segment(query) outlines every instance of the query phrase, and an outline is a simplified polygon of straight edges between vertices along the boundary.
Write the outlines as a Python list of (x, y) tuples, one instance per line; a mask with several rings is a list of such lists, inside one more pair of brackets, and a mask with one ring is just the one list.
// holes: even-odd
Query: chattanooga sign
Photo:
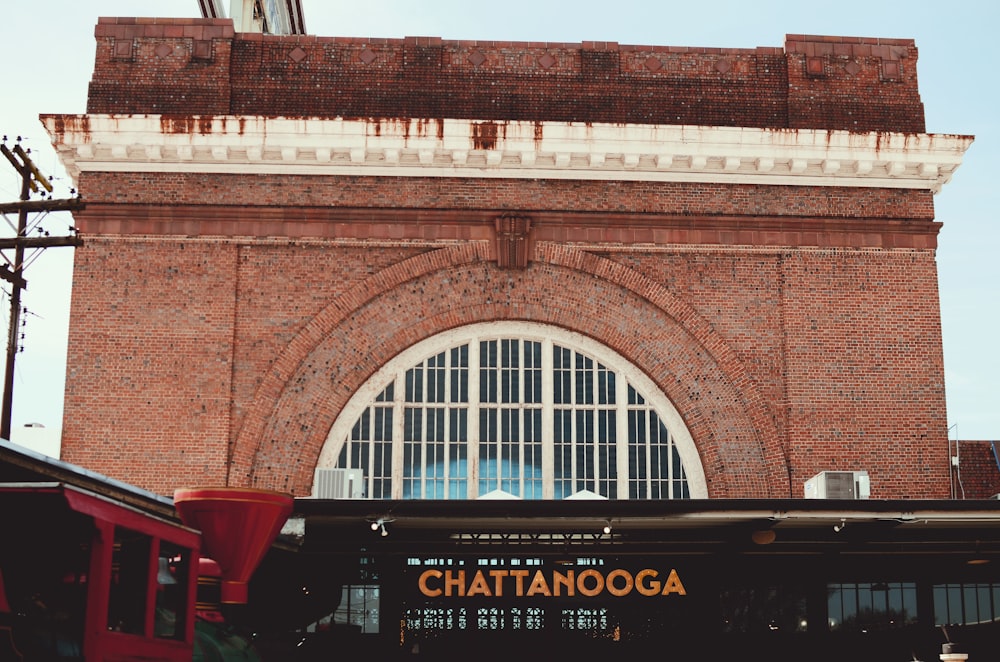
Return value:
[(644, 596), (686, 595), (686, 591), (676, 571), (672, 568), (668, 573), (646, 568), (634, 573), (624, 569), (604, 571), (595, 569), (557, 571), (498, 569), (472, 571), (430, 568), (419, 574), (418, 585), (420, 592), (426, 597), (534, 597), (572, 597), (576, 596), (595, 597), (605, 593), (618, 598), (634, 593)]

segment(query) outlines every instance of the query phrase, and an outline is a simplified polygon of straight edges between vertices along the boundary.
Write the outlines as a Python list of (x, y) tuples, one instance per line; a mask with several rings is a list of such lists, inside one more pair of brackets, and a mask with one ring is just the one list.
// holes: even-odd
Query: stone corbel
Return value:
[(504, 214), (496, 219), (496, 227), (497, 235), (496, 252), (498, 266), (502, 268), (523, 269), (528, 266), (530, 255), (530, 239), (531, 221), (530, 217), (511, 214)]

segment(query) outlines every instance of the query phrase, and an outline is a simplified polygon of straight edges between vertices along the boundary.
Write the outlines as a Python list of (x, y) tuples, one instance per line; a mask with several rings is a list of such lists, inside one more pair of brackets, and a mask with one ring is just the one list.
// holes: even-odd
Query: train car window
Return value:
[(190, 568), (190, 551), (185, 548), (163, 541), (159, 550), (156, 585), (157, 589), (154, 625), (154, 636), (163, 639), (184, 639), (184, 626), (188, 606), (187, 593)]
[(115, 527), (115, 533), (108, 610), (108, 628), (113, 631), (141, 635), (145, 634), (145, 619), (149, 574), (151, 537), (122, 527)]

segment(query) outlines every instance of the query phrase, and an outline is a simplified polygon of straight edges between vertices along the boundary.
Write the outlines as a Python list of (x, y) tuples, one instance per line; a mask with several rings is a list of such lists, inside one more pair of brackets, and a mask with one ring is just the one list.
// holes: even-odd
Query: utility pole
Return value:
[[(29, 156), (29, 151), (21, 147), (20, 138), (11, 150), (6, 144), (7, 137), (3, 135), (0, 150), (21, 176), (20, 201), (12, 203), (0, 203), (0, 214), (18, 213), (15, 237), (0, 239), (0, 253), (7, 264), (0, 264), (0, 277), (11, 284), (11, 305), (2, 408), (0, 415), (0, 438), (10, 440), (15, 356), (18, 351), (21, 308), (21, 291), (28, 287), (24, 277), (26, 249), (37, 249), (35, 254), (49, 247), (82, 245), (82, 239), (74, 234), (69, 236), (51, 237), (38, 226), (38, 221), (29, 225), (28, 220), (31, 213), (46, 214), (53, 211), (73, 211), (82, 209), (84, 205), (80, 197), (57, 200), (49, 199), (31, 201), (30, 195), (39, 191), (39, 186), (51, 194), (53, 186), (39, 171)], [(38, 229), (40, 236), (28, 237), (29, 232)], [(9, 249), (13, 251), (13, 258), (7, 253)]]

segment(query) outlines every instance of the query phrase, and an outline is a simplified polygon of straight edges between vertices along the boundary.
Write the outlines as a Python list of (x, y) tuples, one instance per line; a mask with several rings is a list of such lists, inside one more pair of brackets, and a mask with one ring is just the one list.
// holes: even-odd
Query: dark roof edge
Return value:
[(127, 483), (61, 460), (56, 459), (4, 439), (0, 439), (0, 462), (12, 464), (39, 475), (42, 480), (51, 480), (67, 483), (119, 501), (148, 512), (152, 512), (175, 521), (179, 521), (171, 498), (156, 494)]

